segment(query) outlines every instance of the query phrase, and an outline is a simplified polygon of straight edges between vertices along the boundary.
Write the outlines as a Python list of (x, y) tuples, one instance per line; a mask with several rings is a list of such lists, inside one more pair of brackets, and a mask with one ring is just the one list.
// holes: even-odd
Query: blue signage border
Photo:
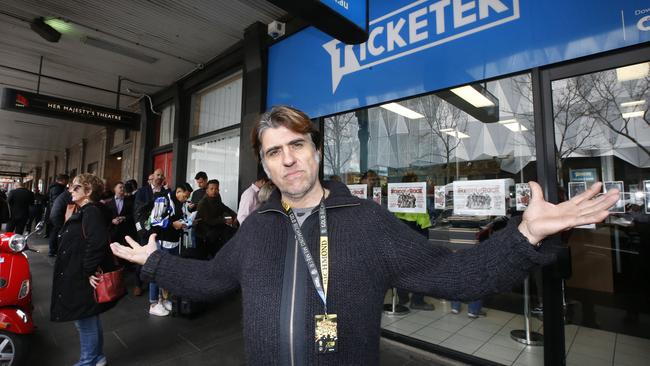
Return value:
[(643, 0), (627, 0), (623, 2), (604, 0), (591, 1), (583, 0), (564, 1), (556, 0), (535, 1), (531, 0), (370, 0), (369, 5), (369, 40), (361, 45), (346, 45), (313, 28), (306, 28), (269, 48), (267, 106), (286, 104), (302, 109), (312, 117), (324, 116), (512, 73), (650, 41), (650, 4)]

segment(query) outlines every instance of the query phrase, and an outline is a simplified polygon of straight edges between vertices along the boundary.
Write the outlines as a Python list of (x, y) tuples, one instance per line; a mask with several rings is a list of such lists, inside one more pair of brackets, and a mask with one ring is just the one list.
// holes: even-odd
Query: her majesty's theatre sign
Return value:
[(628, 0), (622, 1), (600, 0), (587, 1), (543, 0), (369, 0), (368, 41), (357, 45), (345, 44), (313, 28), (308, 28), (272, 46), (269, 51), (268, 88), (267, 105), (287, 104), (298, 107), (314, 118), (452, 87), (650, 41), (650, 5), (647, 0)]
[(55, 97), (8, 88), (4, 88), (0, 102), (0, 108), (6, 110), (39, 115), (47, 117), (55, 118), (126, 129), (139, 130), (140, 122), (140, 115), (138, 114), (79, 102)]

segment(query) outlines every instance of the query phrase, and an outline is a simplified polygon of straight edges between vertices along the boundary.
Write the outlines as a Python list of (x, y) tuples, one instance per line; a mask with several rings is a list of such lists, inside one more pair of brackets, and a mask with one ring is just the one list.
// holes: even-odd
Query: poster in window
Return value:
[(444, 210), (446, 205), (445, 204), (446, 199), (445, 194), (445, 186), (434, 186), (434, 209), (440, 210)]
[[(586, 191), (587, 189), (587, 181), (572, 181), (568, 183), (568, 198), (569, 200), (578, 195)], [(585, 225), (577, 226), (574, 228), (585, 229), (595, 229), (597, 225), (593, 224), (587, 224)]]
[(531, 191), (529, 183), (518, 183), (515, 185), (516, 195), (516, 211), (524, 211), (530, 202), (531, 196)]
[(587, 182), (585, 181), (572, 182), (574, 181), (568, 183), (568, 198), (569, 200), (578, 195), (586, 191), (587, 189)]
[(644, 180), (643, 183), (643, 194), (645, 197), (645, 213), (650, 214), (650, 180)]
[(392, 212), (413, 213), (426, 213), (426, 182), (414, 182), (412, 183), (388, 183), (388, 210)]
[(624, 185), (623, 181), (605, 181), (604, 184), (604, 191), (605, 193), (612, 189), (618, 189), (620, 193), (619, 199), (613, 207), (608, 210), (612, 213), (625, 213), (624, 189)]
[(506, 212), (507, 184), (506, 179), (495, 179), (493, 180), (457, 181), (453, 182), (453, 197), (454, 215), (459, 215), (482, 216), (486, 215), (495, 216), (504, 216)]
[(373, 187), (373, 194), (372, 198), (377, 204), (381, 205), (382, 191), (381, 187)]
[(354, 184), (350, 185), (346, 185), (350, 191), (352, 195), (362, 199), (367, 199), (367, 184)]

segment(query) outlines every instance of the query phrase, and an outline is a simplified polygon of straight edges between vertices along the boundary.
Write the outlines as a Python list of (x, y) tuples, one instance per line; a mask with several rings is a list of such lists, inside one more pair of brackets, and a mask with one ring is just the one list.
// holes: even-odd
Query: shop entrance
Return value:
[(650, 249), (647, 244), (650, 232), (650, 125), (646, 117), (650, 103), (650, 56), (646, 49), (566, 66), (548, 71), (551, 95), (557, 196), (559, 201), (569, 199), (599, 181), (604, 182), (604, 189), (618, 188), (622, 193), (609, 218), (601, 224), (571, 230), (562, 236), (562, 243), (571, 249), (572, 276), (565, 281), (565, 330), (567, 363), (582, 364), (598, 362), (602, 364), (645, 364), (650, 356), (650, 289)]

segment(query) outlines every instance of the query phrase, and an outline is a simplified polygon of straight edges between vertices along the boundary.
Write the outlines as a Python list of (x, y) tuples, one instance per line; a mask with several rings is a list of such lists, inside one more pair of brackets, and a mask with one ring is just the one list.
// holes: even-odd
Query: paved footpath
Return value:
[[(132, 365), (148, 365), (167, 366), (176, 365), (191, 366), (214, 365), (225, 366), (245, 364), (241, 322), (241, 301), (238, 295), (208, 306), (200, 315), (192, 319), (170, 317), (155, 317), (148, 314), (147, 292), (138, 298), (130, 294), (121, 300), (117, 306), (102, 315), (105, 342), (104, 351), (111, 366)], [(79, 352), (78, 334), (72, 322), (56, 323), (49, 321), (49, 313), (53, 259), (47, 256), (47, 240), (36, 236), (30, 240), (30, 246), (41, 253), (28, 253), (33, 279), (34, 320), (37, 327), (27, 365), (70, 366), (78, 360)], [(381, 366), (457, 365), (420, 352), (415, 352), (393, 342), (381, 339)], [(130, 272), (128, 278), (132, 281)]]

